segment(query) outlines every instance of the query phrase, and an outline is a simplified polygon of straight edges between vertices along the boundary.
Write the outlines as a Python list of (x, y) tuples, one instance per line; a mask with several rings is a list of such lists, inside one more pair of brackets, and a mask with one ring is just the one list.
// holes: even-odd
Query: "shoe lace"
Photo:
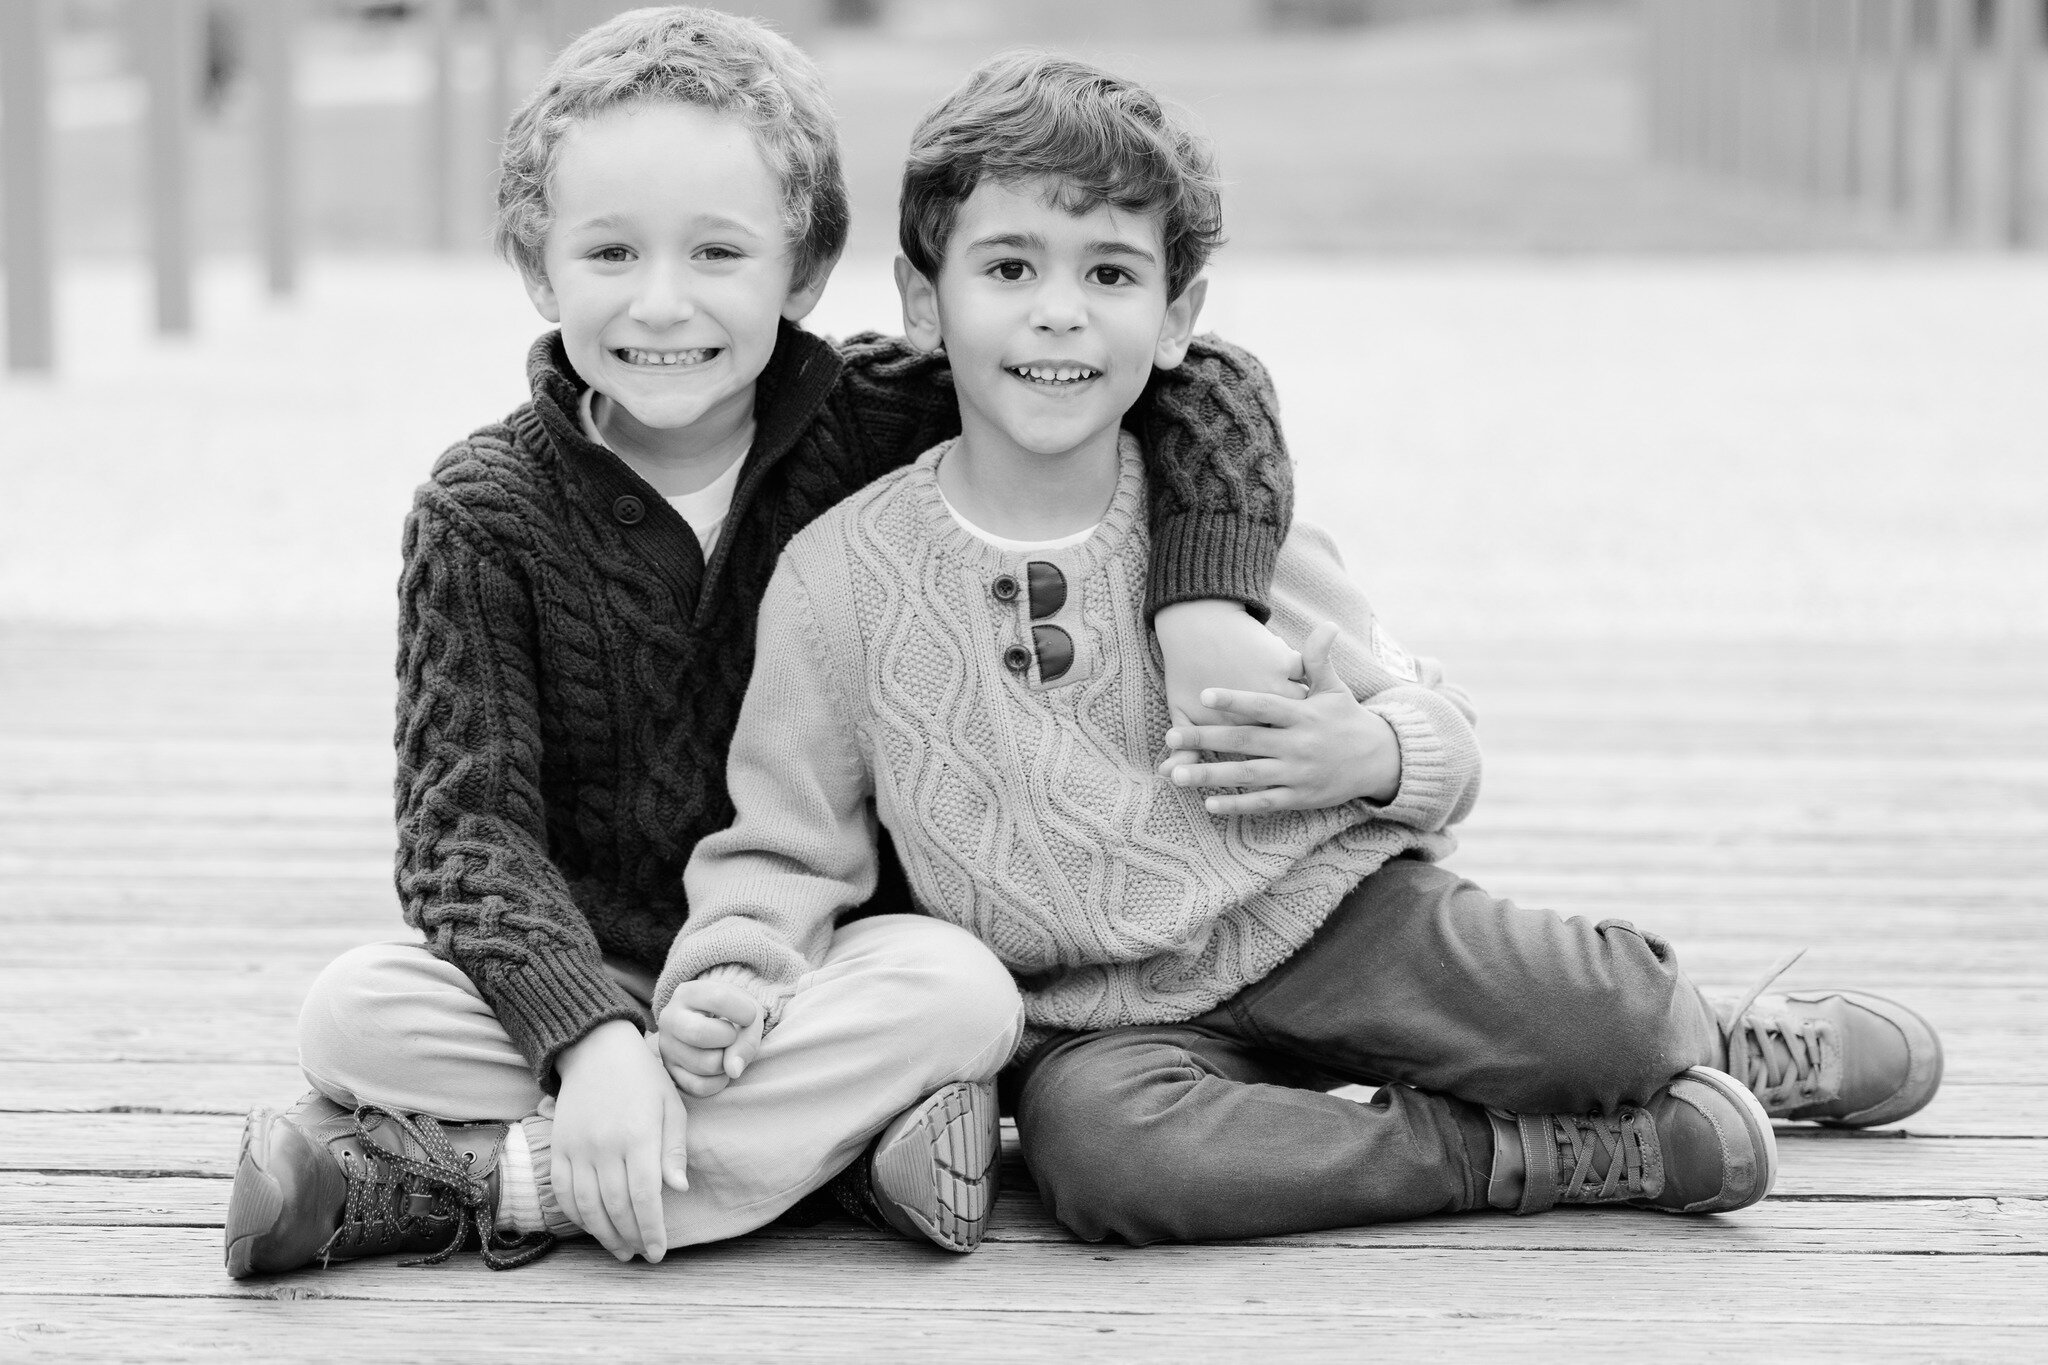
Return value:
[(1822, 1024), (1817, 1019), (1751, 1014), (1751, 1008), (1760, 995), (1802, 957), (1806, 950), (1802, 948), (1781, 959), (1741, 998), (1722, 1026), (1728, 1072), (1755, 1093), (1786, 1088), (1800, 1093), (1814, 1086), (1822, 1068)]
[[(1649, 1155), (1656, 1142), (1653, 1118), (1645, 1110), (1631, 1106), (1612, 1119), (1594, 1115), (1552, 1115), (1558, 1154), (1573, 1165), (1569, 1176), (1559, 1182), (1558, 1202), (1603, 1202), (1654, 1195), (1657, 1191), (1648, 1188), (1647, 1172), (1656, 1164)], [(1604, 1171), (1598, 1159), (1604, 1152)]]
[[(438, 1121), (424, 1115), (408, 1115), (366, 1104), (354, 1113), (358, 1137), (368, 1152), (360, 1171), (345, 1159), (347, 1193), (341, 1222), (318, 1251), (324, 1267), (336, 1242), (396, 1240), (426, 1229), (430, 1212), (451, 1208), (457, 1211), (451, 1241), (428, 1256), (400, 1263), (409, 1268), (445, 1262), (464, 1248), (474, 1230), (483, 1262), (492, 1270), (508, 1270), (531, 1263), (552, 1251), (558, 1239), (545, 1231), (502, 1240), (494, 1235), (488, 1186), (456, 1152)], [(392, 1123), (426, 1155), (419, 1159), (374, 1140), (371, 1129), (379, 1119)]]

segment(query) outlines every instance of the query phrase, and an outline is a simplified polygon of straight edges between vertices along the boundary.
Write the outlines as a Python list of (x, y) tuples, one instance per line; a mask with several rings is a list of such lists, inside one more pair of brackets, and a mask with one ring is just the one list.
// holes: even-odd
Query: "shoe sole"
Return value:
[(936, 1246), (961, 1254), (975, 1251), (988, 1229), (999, 1193), (1000, 1119), (993, 1085), (985, 1082), (955, 1082), (940, 1089), (889, 1125), (872, 1159), (874, 1195)]
[(1752, 1206), (1767, 1197), (1777, 1178), (1779, 1166), (1778, 1150), (1772, 1121), (1758, 1098), (1747, 1087), (1726, 1072), (1696, 1065), (1683, 1074), (1685, 1078), (1715, 1091), (1733, 1102), (1742, 1113), (1752, 1149), (1762, 1153), (1760, 1177), (1751, 1194), (1740, 1201), (1709, 1209), (1695, 1209), (1694, 1212), (1729, 1212)]
[(268, 1109), (256, 1109), (245, 1122), (224, 1230), (225, 1269), (231, 1278), (244, 1279), (261, 1273), (254, 1263), (258, 1240), (273, 1231), (285, 1205), (282, 1188), (269, 1171), (271, 1135), (277, 1115)]

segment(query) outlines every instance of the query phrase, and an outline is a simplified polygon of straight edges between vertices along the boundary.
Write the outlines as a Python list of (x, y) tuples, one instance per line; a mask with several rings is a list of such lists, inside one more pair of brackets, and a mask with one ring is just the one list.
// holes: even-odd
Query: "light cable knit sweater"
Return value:
[[(1270, 626), (1296, 648), (1323, 619), (1343, 630), (1333, 661), (1342, 677), (1397, 733), (1403, 774), (1392, 802), (1242, 817), (1210, 816), (1198, 790), (1175, 787), (1154, 772), (1169, 712), (1144, 610), (1148, 552), (1143, 465), (1135, 438), (1124, 436), (1120, 482), (1101, 526), (1080, 545), (1026, 554), (1000, 550), (963, 529), (942, 502), (935, 474), (950, 442), (846, 499), (791, 540), (762, 600), (755, 665), (727, 766), (735, 824), (699, 842), (685, 873), (691, 916), (672, 946), (653, 1001), (657, 1014), (678, 985), (708, 972), (741, 984), (774, 1016), (826, 950), (838, 913), (864, 903), (876, 882), (876, 815), (889, 830), (921, 907), (976, 934), (1018, 977), (1027, 1009), (1026, 1052), (1053, 1031), (1184, 1021), (1229, 998), (1299, 950), (1359, 880), (1402, 852), (1436, 860), (1455, 846), (1447, 830), (1475, 801), (1481, 767), (1468, 704), (1431, 662), (1411, 659), (1384, 635), (1325, 534), (1297, 520), (1277, 559)], [(1026, 590), (1028, 560), (1053, 562), (1067, 583), (1065, 606), (1034, 624)], [(1032, 625), (1056, 624), (1073, 639), (1073, 664), (1053, 681), (1040, 676)]]

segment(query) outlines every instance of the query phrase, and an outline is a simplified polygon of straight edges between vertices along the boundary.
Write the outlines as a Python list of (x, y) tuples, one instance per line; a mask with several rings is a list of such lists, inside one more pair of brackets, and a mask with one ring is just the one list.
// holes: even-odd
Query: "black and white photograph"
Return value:
[(1551, 1361), (1988, 1362), (2048, 1359), (2048, 125), (2048, 0), (0, 0), (0, 1358), (9, 1361)]

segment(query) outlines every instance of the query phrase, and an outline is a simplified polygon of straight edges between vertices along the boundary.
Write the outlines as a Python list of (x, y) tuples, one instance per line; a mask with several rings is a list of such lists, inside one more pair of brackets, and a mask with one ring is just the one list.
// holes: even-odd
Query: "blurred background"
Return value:
[[(742, 2), (816, 55), (841, 115), (855, 210), (851, 249), (812, 325), (828, 335), (897, 324), (888, 271), (899, 159), (916, 116), (986, 54), (1023, 43), (1076, 51), (1149, 82), (1209, 132), (1225, 170), (1230, 244), (1216, 260), (1208, 323), (1266, 358), (1280, 387), (1308, 514), (1329, 524), (1394, 620), (1453, 635), (1669, 632), (1759, 636), (2038, 631), (2043, 626), (2048, 276), (2043, 256), (2042, 0), (861, 0)], [(497, 130), (566, 37), (625, 5), (579, 0), (5, 0), (4, 112), (9, 367), (0, 406), (0, 621), (389, 620), (399, 520), (440, 447), (523, 398), (522, 354), (541, 324), (487, 242)]]

